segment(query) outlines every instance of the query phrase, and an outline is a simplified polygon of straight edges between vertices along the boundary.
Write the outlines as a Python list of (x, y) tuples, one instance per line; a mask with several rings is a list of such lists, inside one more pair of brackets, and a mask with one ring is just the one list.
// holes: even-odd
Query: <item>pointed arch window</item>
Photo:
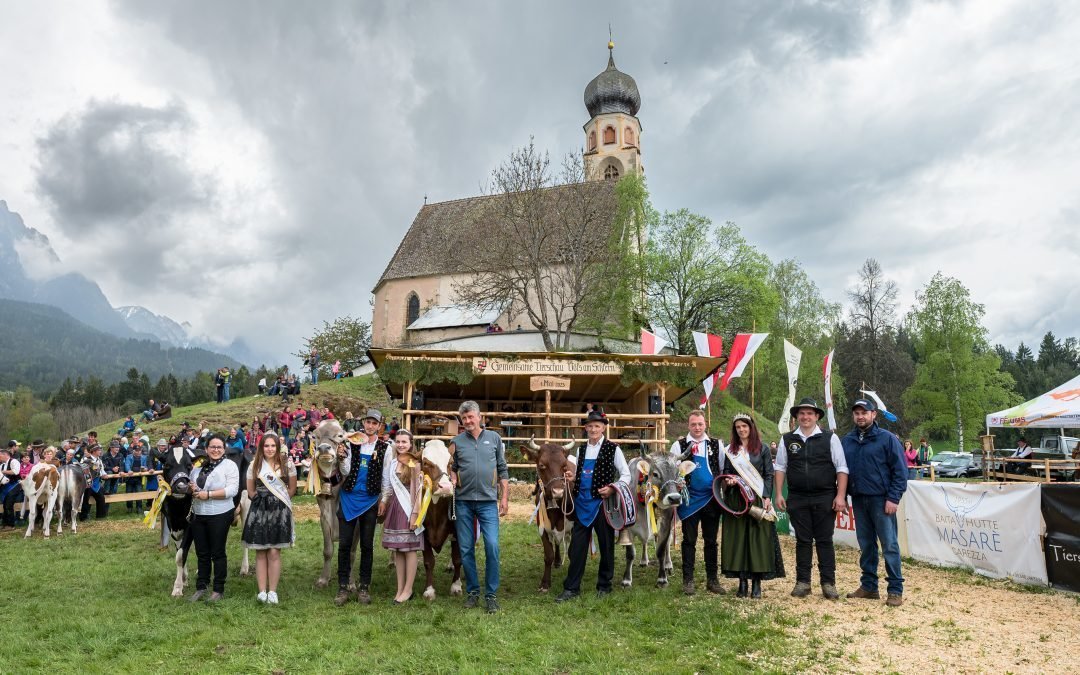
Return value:
[(406, 326), (407, 327), (413, 323), (419, 318), (420, 308), (420, 302), (416, 292), (411, 292), (408, 296), (407, 301)]
[(609, 126), (604, 128), (603, 135), (603, 141), (604, 145), (616, 143), (616, 132), (613, 126)]

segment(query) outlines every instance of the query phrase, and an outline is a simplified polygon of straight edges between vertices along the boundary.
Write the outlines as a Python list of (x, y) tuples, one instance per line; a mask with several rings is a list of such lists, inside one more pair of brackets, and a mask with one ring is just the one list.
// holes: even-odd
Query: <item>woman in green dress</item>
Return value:
[[(724, 501), (728, 506), (722, 520), (721, 564), (724, 576), (739, 579), (737, 597), (761, 598), (761, 579), (784, 576), (774, 521), (754, 518), (749, 511), (736, 517), (729, 509), (741, 510), (744, 502), (736, 481), (737, 473), (729, 457), (725, 456), (723, 484)], [(727, 452), (732, 458), (744, 455), (761, 476), (764, 484), (763, 495), (755, 495), (752, 505), (771, 512), (772, 506), (770, 497), (773, 489), (773, 461), (770, 449), (761, 443), (759, 432), (750, 414), (740, 413), (733, 418), (731, 442)]]

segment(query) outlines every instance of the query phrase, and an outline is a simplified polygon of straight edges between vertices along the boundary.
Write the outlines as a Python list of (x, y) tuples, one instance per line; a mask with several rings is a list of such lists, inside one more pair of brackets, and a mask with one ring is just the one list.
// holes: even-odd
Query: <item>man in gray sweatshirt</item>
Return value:
[[(508, 514), (508, 473), (502, 439), (496, 432), (484, 429), (481, 424), (479, 405), (473, 401), (466, 401), (458, 408), (463, 431), (451, 441), (450, 450), (452, 457), (451, 476), (455, 483), (456, 528), (466, 586), (465, 608), (472, 608), (479, 604), (480, 589), (475, 556), (475, 537), (474, 522), (478, 523), (484, 542), (486, 559), (484, 596), (487, 613), (495, 613), (498, 608), (496, 596), (500, 578), (499, 565), (499, 517)], [(502, 490), (501, 500), (498, 491), (500, 485)]]

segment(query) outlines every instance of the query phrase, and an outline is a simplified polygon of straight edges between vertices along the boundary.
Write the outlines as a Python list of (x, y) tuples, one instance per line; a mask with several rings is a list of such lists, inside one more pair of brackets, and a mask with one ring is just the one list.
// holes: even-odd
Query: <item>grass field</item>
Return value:
[[(501, 612), (493, 616), (461, 608), (461, 598), (448, 596), (449, 576), (439, 564), (437, 589), (440, 595), (431, 605), (419, 597), (403, 608), (390, 606), (394, 582), (385, 551), (377, 549), (372, 605), (332, 606), (333, 589), (315, 590), (312, 584), (321, 566), (321, 535), (315, 522), (299, 522), (297, 548), (285, 552), (280, 606), (257, 605), (254, 578), (239, 578), (239, 531), (230, 534), (230, 573), (225, 600), (214, 606), (169, 598), (174, 569), (169, 555), (156, 549), (157, 534), (111, 517), (107, 525), (90, 524), (76, 537), (24, 540), (9, 535), (0, 539), (0, 566), (6, 571), (2, 595), (9, 632), (5, 642), (4, 672), (52, 671), (57, 672), (496, 672), (647, 672), (794, 672), (827, 658), (810, 644), (793, 645), (787, 633), (798, 621), (771, 603), (705, 595), (687, 598), (674, 586), (662, 590), (654, 588), (655, 570), (638, 572), (638, 587), (597, 600), (590, 591), (569, 605), (554, 605), (552, 596), (536, 593), (543, 557), (534, 527), (519, 522), (503, 524)], [(596, 561), (592, 561), (583, 588), (595, 585)], [(555, 570), (554, 578), (561, 583), (564, 570)]]

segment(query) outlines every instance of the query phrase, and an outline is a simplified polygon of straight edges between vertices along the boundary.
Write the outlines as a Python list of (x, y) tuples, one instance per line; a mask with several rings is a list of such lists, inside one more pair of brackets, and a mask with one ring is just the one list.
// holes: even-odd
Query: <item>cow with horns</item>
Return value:
[(642, 543), (644, 564), (648, 564), (648, 544), (655, 541), (658, 571), (657, 587), (667, 587), (668, 577), (673, 568), (671, 550), (672, 534), (676, 507), (682, 503), (685, 486), (685, 477), (694, 467), (693, 461), (682, 461), (666, 452), (659, 451), (649, 455), (639, 457), (629, 462), (631, 477), (636, 480), (638, 504), (644, 512), (639, 514), (634, 525), (625, 530), (620, 541), (626, 548), (626, 564), (621, 586), (631, 587), (633, 579), (633, 563), (636, 552), (636, 540)]
[(436, 596), (434, 585), (434, 574), (436, 558), (449, 538), (451, 544), (451, 562), (453, 574), (449, 595), (458, 595), (462, 594), (461, 571), (461, 554), (457, 539), (454, 507), (454, 486), (449, 476), (450, 451), (442, 440), (433, 439), (425, 444), (421, 457), (424, 486), (429, 493), (430, 504), (422, 522), (424, 530), (424, 564), (426, 575), (426, 585), (423, 597), (427, 600), (433, 600)]
[[(323, 537), (323, 568), (315, 583), (316, 588), (324, 588), (329, 584), (332, 564), (334, 560), (335, 542), (339, 540), (339, 523), (338, 518), (339, 496), (342, 480), (339, 469), (338, 446), (349, 439), (338, 420), (321, 420), (314, 432), (314, 450), (308, 480), (309, 491), (315, 494), (319, 512), (320, 525)], [(353, 565), (357, 546), (361, 538), (355, 537), (352, 541), (349, 556), (350, 579), (347, 589), (351, 591), (356, 589), (356, 571)], [(356, 438), (357, 444), (362, 439)]]
[(523, 455), (536, 464), (537, 481), (534, 489), (535, 505), (534, 516), (544, 548), (544, 571), (538, 590), (542, 593), (550, 590), (552, 567), (561, 567), (569, 543), (570, 523), (574, 502), (564, 474), (574, 471), (576, 457), (569, 454), (576, 443), (572, 440), (564, 445), (553, 443), (538, 444), (531, 437), (526, 447), (521, 448)]
[(175, 552), (176, 575), (171, 595), (177, 598), (182, 597), (187, 579), (186, 563), (192, 540), (187, 536), (188, 520), (192, 504), (192, 495), (190, 475), (193, 469), (194, 455), (190, 449), (178, 445), (171, 448), (153, 451), (154, 457), (162, 464), (161, 489), (166, 495), (161, 505), (162, 531), (162, 546), (165, 547), (170, 541)]

